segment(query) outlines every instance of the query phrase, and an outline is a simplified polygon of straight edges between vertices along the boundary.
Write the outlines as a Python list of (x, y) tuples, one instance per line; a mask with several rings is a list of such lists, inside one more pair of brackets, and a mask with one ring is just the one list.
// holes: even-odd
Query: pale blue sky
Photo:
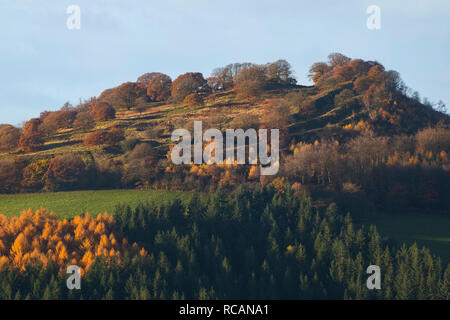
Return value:
[[(450, 105), (450, 1), (446, 0), (345, 0), (341, 1), (329, 0), (302, 1), (264, 0), (167, 0), (163, 1), (143, 0), (1, 0), (0, 8), (0, 123), (16, 124), (38, 115), (43, 110), (60, 108), (66, 100), (76, 105), (81, 98), (96, 96), (106, 89), (127, 81), (135, 81), (138, 76), (146, 72), (159, 71), (174, 77), (185, 72), (198, 71), (207, 76), (216, 67), (235, 62), (263, 63), (283, 58), (293, 64), (299, 83), (308, 84), (306, 75), (311, 64), (317, 61), (324, 61), (330, 52), (340, 52), (351, 57), (381, 61), (388, 69), (398, 70), (408, 86), (436, 103), (440, 99)], [(81, 30), (66, 29), (67, 7), (72, 4), (81, 6)], [(381, 30), (368, 30), (366, 8), (370, 5), (378, 5), (381, 9)]]

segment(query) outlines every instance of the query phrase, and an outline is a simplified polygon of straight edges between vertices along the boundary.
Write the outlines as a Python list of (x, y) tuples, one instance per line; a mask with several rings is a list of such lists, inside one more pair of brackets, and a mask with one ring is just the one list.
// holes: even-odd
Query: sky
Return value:
[[(433, 102), (441, 100), (450, 106), (450, 1), (446, 0), (313, 0), (229, 0), (225, 1), (207, 0), (69, 0), (2, 0), (0, 6), (0, 123), (19, 124), (28, 119), (39, 116), (41, 111), (58, 109), (67, 101), (75, 105), (84, 99), (99, 95), (102, 91), (128, 81), (134, 81), (145, 72), (164, 72), (173, 78), (185, 72), (201, 72), (207, 77), (214, 68), (237, 62), (251, 62), (261, 64), (282, 59), (290, 61), (299, 84), (310, 84), (307, 75), (309, 67), (316, 61), (326, 61), (329, 52), (339, 52), (350, 57), (379, 61), (388, 69), (398, 71), (408, 86)], [(381, 29), (368, 30), (366, 22), (370, 15), (365, 11), (371, 4), (380, 7)], [(68, 30), (66, 23), (70, 15), (66, 9), (71, 5), (80, 6), (80, 29)]]

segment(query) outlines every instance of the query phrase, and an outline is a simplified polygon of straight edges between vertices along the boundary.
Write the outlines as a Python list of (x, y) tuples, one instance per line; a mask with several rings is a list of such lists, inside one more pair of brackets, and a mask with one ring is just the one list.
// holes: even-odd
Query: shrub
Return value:
[(66, 154), (64, 155), (57, 156), (50, 161), (46, 182), (50, 188), (58, 190), (69, 189), (81, 186), (86, 177), (86, 168), (85, 164), (79, 155), (75, 154)]
[(83, 143), (87, 146), (106, 145), (116, 145), (124, 139), (124, 135), (123, 131), (119, 128), (113, 128), (109, 130), (98, 130), (88, 134), (84, 139)]
[(200, 95), (196, 93), (192, 93), (192, 94), (187, 95), (184, 100), (183, 103), (190, 108), (194, 108), (200, 106), (202, 106), (204, 103), (203, 99)]
[(8, 151), (16, 149), (18, 146), (21, 134), (21, 130), (20, 129), (10, 125), (5, 125), (0, 127), (0, 151)]
[(96, 122), (105, 121), (113, 119), (115, 119), (116, 114), (115, 110), (109, 103), (102, 101), (100, 101), (95, 104), (92, 111), (91, 110), (91, 115)]
[(95, 127), (95, 122), (93, 118), (90, 113), (86, 112), (81, 112), (79, 113), (78, 113), (74, 122), (74, 128), (82, 130), (89, 130)]

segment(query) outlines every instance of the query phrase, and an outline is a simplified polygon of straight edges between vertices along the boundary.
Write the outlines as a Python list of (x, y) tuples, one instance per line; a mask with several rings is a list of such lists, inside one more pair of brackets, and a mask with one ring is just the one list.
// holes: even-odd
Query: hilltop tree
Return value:
[(191, 93), (204, 94), (208, 93), (210, 89), (209, 88), (206, 80), (204, 79), (202, 74), (197, 72), (193, 73), (191, 72), (181, 75), (172, 82), (171, 94), (175, 102), (182, 102), (184, 98)]
[(142, 88), (147, 89), (150, 83), (154, 78), (159, 76), (163, 74), (162, 73), (156, 72), (152, 72), (150, 73), (146, 73), (142, 75), (137, 79), (136, 83), (142, 87)]
[(16, 149), (18, 146), (21, 134), (21, 130), (20, 129), (10, 125), (1, 125), (0, 128), (0, 151), (8, 151)]
[(236, 95), (238, 99), (250, 99), (256, 97), (261, 94), (264, 89), (265, 83), (266, 74), (264, 68), (260, 66), (251, 66), (253, 67), (246, 68), (240, 71), (237, 76), (235, 81), (235, 85)]
[(271, 84), (284, 86), (295, 85), (297, 81), (293, 77), (293, 73), (291, 65), (285, 60), (279, 60), (275, 62), (270, 63), (265, 66), (267, 81)]
[(230, 66), (226, 66), (228, 67), (214, 69), (212, 73), (210, 78), (208, 78), (208, 82), (213, 91), (223, 91), (228, 90), (232, 88), (234, 83), (233, 80), (233, 73)]
[(147, 95), (150, 100), (157, 101), (163, 101), (167, 100), (170, 96), (171, 92), (172, 80), (168, 75), (163, 74), (159, 74), (152, 78), (149, 82), (147, 88)]
[(145, 96), (145, 89), (141, 87), (141, 86), (134, 82), (126, 82), (114, 89), (114, 93), (116, 97), (117, 103), (119, 108), (124, 108), (128, 110), (134, 108), (139, 97)]
[(331, 69), (326, 63), (322, 62), (317, 62), (313, 64), (309, 70), (309, 74), (308, 75), (310, 79), (314, 82), (314, 85), (319, 85), (321, 79), (322, 79), (329, 73)]
[(19, 146), (23, 151), (28, 152), (36, 150), (43, 142), (42, 134), (40, 130), (40, 126), (42, 122), (39, 118), (34, 118), (25, 123), (22, 133), (22, 135), (19, 141)]
[(108, 103), (103, 101), (98, 101), (94, 106), (91, 112), (91, 115), (96, 122), (105, 121), (113, 119), (115, 119), (116, 112), (114, 108)]

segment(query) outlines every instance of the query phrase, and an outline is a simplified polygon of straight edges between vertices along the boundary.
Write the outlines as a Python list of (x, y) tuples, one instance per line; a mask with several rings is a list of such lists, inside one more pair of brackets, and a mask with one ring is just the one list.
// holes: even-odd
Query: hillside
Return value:
[[(21, 131), (6, 125), (0, 126), (0, 177), (0, 193), (90, 189), (95, 188), (141, 188), (207, 190), (218, 188), (233, 189), (245, 181), (251, 185), (271, 183), (279, 189), (289, 185), (299, 194), (306, 192), (326, 201), (337, 201), (345, 210), (358, 205), (371, 212), (371, 207), (401, 206), (443, 211), (448, 203), (450, 134), (448, 115), (433, 109), (429, 102), (422, 103), (417, 94), (411, 94), (395, 71), (386, 71), (379, 62), (351, 59), (339, 54), (331, 54), (328, 62), (315, 62), (310, 71), (314, 86), (297, 85), (289, 64), (283, 60), (261, 66), (252, 64), (233, 64), (215, 70), (210, 78), (204, 79), (201, 73), (187, 73), (174, 80), (162, 73), (146, 73), (135, 82), (126, 82), (74, 107), (67, 104), (59, 111), (42, 113), (40, 118), (29, 120)], [(273, 177), (259, 176), (258, 169), (251, 166), (214, 165), (208, 166), (185, 165), (176, 167), (168, 159), (168, 152), (173, 144), (170, 140), (171, 133), (178, 128), (192, 129), (194, 120), (203, 120), (203, 128), (217, 128), (223, 131), (228, 128), (280, 128), (281, 160), (280, 173)]]

